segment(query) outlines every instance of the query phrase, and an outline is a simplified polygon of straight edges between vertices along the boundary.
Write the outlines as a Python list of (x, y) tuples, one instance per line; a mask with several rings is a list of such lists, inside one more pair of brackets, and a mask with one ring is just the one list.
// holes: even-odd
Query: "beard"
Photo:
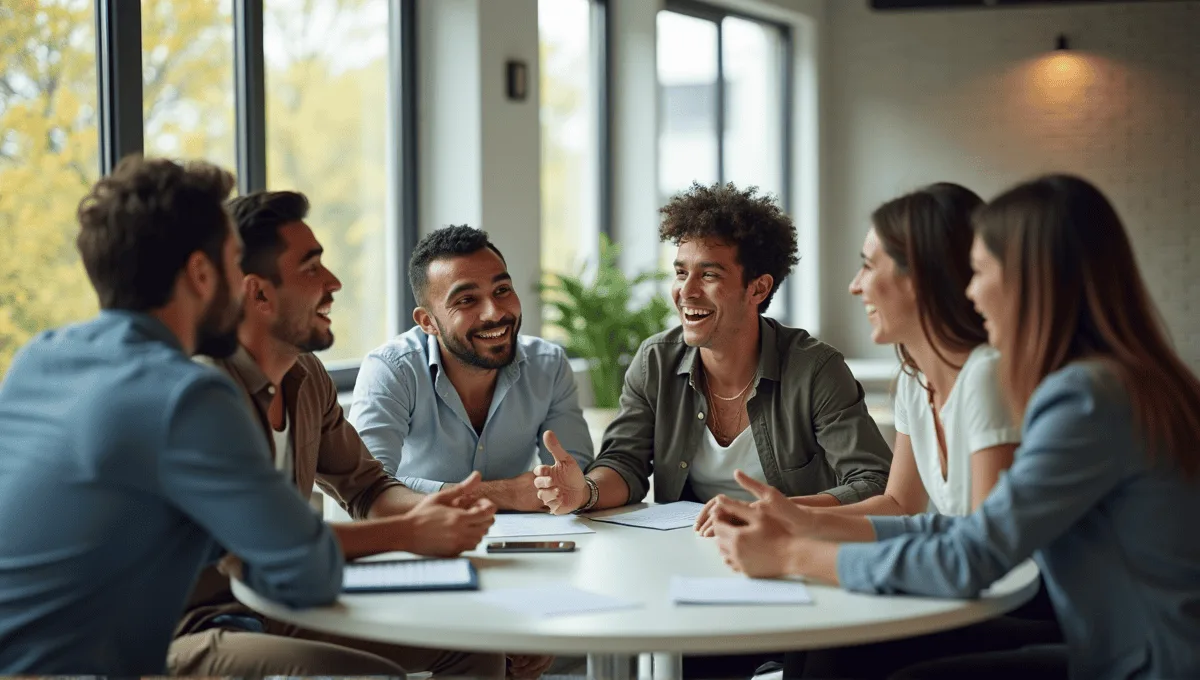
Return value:
[(216, 359), (223, 359), (233, 355), (238, 347), (238, 328), (243, 316), (243, 306), (240, 300), (235, 302), (223, 271), (219, 277), (220, 283), (215, 295), (198, 325), (196, 335), (196, 353)]
[[(331, 330), (325, 330), (312, 327), (310, 319), (315, 313), (314, 309), (295, 310), (285, 309), (271, 329), (271, 333), (277, 340), (295, 347), (300, 353), (308, 353), (326, 350), (334, 344), (334, 335)], [(318, 303), (317, 308), (333, 301), (332, 296), (328, 296)]]
[[(434, 320), (446, 349), (461, 362), (467, 365), (488, 370), (494, 370), (510, 365), (515, 358), (518, 333), (521, 327), (522, 317), (509, 317), (499, 322), (485, 325), (469, 331), (462, 337), (450, 335), (435, 315)], [(479, 333), (489, 332), (509, 326), (509, 342), (489, 349), (486, 354), (476, 352), (470, 338)]]

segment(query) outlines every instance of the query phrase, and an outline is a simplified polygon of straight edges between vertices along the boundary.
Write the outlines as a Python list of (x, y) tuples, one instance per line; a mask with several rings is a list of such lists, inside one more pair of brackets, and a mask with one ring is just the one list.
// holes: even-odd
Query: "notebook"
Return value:
[(477, 571), (467, 558), (452, 559), (417, 559), (350, 563), (345, 566), (343, 577), (343, 593), (463, 590), (479, 590)]

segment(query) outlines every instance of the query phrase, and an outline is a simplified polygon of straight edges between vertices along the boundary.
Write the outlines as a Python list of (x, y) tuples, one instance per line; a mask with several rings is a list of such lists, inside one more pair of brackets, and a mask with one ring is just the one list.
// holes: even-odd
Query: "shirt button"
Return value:
[(479, 452), (480, 451), (483, 451), (484, 447), (481, 443), (478, 447)]
[(705, 418), (705, 414), (702, 412), (698, 412), (697, 415), (697, 419), (702, 420)]
[(686, 469), (688, 467), (688, 463), (686, 461), (682, 461), (680, 464), (680, 468), (682, 469)]
[(274, 395), (276, 390), (274, 386), (270, 384), (267, 388), (267, 390), (268, 394), (273, 395)]

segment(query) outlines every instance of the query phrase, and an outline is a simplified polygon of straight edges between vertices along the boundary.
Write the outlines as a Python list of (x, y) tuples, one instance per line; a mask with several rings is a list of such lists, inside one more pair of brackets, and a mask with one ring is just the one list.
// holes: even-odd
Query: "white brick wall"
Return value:
[[(1155, 2), (1047, 8), (879, 13), (868, 11), (866, 0), (829, 0), (826, 83), (823, 133), (825, 166), (822, 254), (822, 337), (853, 357), (889, 357), (891, 349), (872, 346), (860, 305), (846, 293), (871, 209), (894, 195), (933, 180), (959, 181), (988, 198), (1017, 181), (1048, 171), (1075, 172), (1097, 183), (1115, 203), (1126, 224), (1151, 291), (1186, 361), (1200, 370), (1200, 114), (1200, 2)], [(1068, 35), (1075, 64), (1052, 61), (1055, 36)]]

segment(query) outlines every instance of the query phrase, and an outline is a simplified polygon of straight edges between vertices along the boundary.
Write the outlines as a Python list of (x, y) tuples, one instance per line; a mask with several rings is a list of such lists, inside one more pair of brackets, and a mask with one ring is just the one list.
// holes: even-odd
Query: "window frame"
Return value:
[[(389, 334), (399, 334), (412, 326), (411, 311), (416, 305), (403, 273), (418, 239), (416, 94), (417, 72), (416, 0), (388, 0), (388, 96), (389, 116), (387, 170), (388, 191), (386, 236), (393, 259), (388, 265), (388, 284), (395, 302), (387, 312)], [(144, 153), (141, 18), (141, 0), (95, 0), (100, 155), (100, 175), (108, 175), (122, 157)], [(265, 66), (263, 50), (264, 0), (231, 0), (234, 24), (234, 63), (237, 177), (239, 192), (246, 193), (267, 188)], [(332, 362), (327, 368), (339, 390), (352, 390), (358, 374), (358, 362)]]
[[(724, 18), (735, 18), (768, 26), (779, 31), (782, 49), (779, 78), (780, 96), (780, 143), (785, 152), (781, 154), (781, 190), (779, 194), (780, 206), (785, 213), (792, 214), (794, 204), (794, 164), (795, 58), (795, 38), (792, 26), (777, 20), (697, 0), (665, 0), (659, 11), (671, 12), (715, 23), (717, 34), (716, 121), (717, 165), (718, 182), (727, 182), (725, 165), (726, 133), (726, 79), (724, 59)], [(785, 284), (777, 294), (782, 293), (784, 304), (778, 319), (789, 324), (793, 314), (790, 287)], [(660, 96), (662, 86), (659, 82)]]

